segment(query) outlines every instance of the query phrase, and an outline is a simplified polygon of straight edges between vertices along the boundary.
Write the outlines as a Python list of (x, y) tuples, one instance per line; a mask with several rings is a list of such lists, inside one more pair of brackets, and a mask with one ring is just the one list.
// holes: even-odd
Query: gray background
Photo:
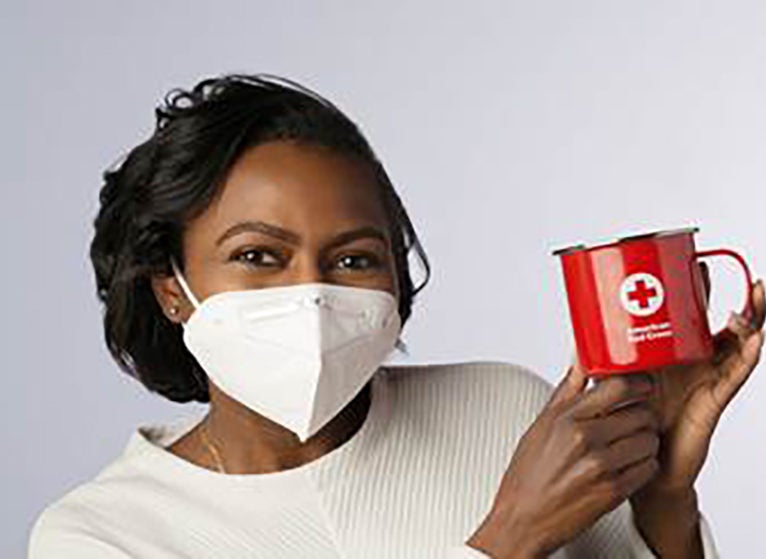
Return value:
[[(160, 400), (117, 371), (103, 343), (87, 250), (102, 169), (152, 131), (154, 107), (167, 89), (226, 71), (271, 72), (295, 78), (332, 99), (358, 121), (391, 174), (421, 234), (434, 266), (433, 281), (420, 298), (406, 332), (414, 363), (497, 358), (527, 365), (554, 382), (564, 371), (573, 349), (559, 265), (549, 251), (562, 245), (654, 229), (699, 224), (698, 246), (741, 248), (758, 276), (766, 267), (763, 179), (766, 174), (766, 5), (762, 2), (647, 1), (419, 2), (192, 2), (28, 1), (3, 2), (0, 35), (2, 65), (0, 234), (2, 254), (0, 333), (5, 380), (2, 413), (2, 557), (23, 556), (31, 523), (43, 506), (95, 474), (121, 451), (136, 424), (184, 415), (190, 408)], [(758, 531), (766, 514), (766, 492), (761, 477), (766, 468), (766, 373), (761, 365), (722, 420), (699, 485), (701, 503), (724, 557), (766, 556), (766, 542)], [(715, 326), (743, 300), (741, 276), (732, 264), (724, 259), (713, 267)]]

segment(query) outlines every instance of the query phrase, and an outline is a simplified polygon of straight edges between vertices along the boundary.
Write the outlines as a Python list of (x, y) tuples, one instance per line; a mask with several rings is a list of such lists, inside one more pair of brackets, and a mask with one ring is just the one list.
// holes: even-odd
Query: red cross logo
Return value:
[(664, 301), (664, 289), (662, 284), (658, 278), (651, 274), (643, 272), (639, 272), (630, 275), (624, 279), (620, 287), (620, 299), (623, 306), (630, 314), (637, 316), (648, 316), (656, 312), (662, 305)]
[(648, 307), (651, 299), (657, 295), (657, 290), (653, 288), (647, 288), (646, 284), (644, 280), (638, 280), (635, 284), (634, 290), (628, 292), (628, 298), (632, 301), (638, 301), (639, 306), (643, 309)]

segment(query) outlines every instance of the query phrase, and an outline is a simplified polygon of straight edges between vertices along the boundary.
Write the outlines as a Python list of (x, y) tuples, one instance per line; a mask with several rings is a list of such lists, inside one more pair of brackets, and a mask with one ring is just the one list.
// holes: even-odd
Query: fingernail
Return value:
[(734, 321), (737, 325), (742, 326), (749, 326), (750, 320), (746, 319), (743, 315), (735, 311), (730, 311), (730, 319)]
[(732, 316), (735, 322), (740, 326), (748, 330), (758, 330), (756, 322), (755, 317), (752, 313), (748, 313), (748, 316), (745, 316), (736, 312), (732, 311)]
[(754, 334), (749, 337), (745, 342), (743, 349), (746, 351), (755, 350), (760, 347), (761, 341), (758, 336)]

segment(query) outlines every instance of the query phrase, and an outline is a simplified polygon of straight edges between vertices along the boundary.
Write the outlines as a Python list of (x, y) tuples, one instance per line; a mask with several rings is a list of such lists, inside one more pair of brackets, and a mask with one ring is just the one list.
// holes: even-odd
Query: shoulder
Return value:
[(111, 558), (127, 558), (118, 541), (117, 534), (121, 533), (120, 524), (125, 519), (133, 493), (145, 484), (145, 477), (135, 466), (134, 461), (127, 452), (123, 452), (90, 478), (70, 488), (44, 507), (35, 518), (28, 535), (28, 559), (47, 559), (63, 557), (76, 557), (86, 559), (98, 557)]
[(127, 557), (113, 543), (103, 537), (103, 533), (92, 513), (86, 507), (80, 508), (74, 498), (66, 496), (46, 506), (38, 515), (33, 524), (29, 534), (28, 551), (28, 559), (53, 559), (69, 557), (88, 559), (99, 557), (114, 559)]
[(29, 533), (28, 544), (28, 559), (48, 559), (68, 557), (76, 557), (86, 559), (99, 557), (110, 558), (127, 558), (114, 543), (110, 542), (99, 516), (97, 508), (90, 506), (88, 495), (91, 491), (91, 482), (86, 482), (46, 506), (35, 519)]
[(502, 361), (483, 360), (445, 363), (386, 365), (388, 380), (399, 412), (418, 418), (440, 416), (444, 425), (449, 425), (453, 419), (457, 421), (456, 428), (471, 426), (478, 428), (488, 425), (497, 425), (498, 432), (503, 433), (503, 426), (508, 426), (512, 431), (525, 430), (532, 423), (546, 403), (553, 389), (552, 384), (529, 368), (519, 364)]

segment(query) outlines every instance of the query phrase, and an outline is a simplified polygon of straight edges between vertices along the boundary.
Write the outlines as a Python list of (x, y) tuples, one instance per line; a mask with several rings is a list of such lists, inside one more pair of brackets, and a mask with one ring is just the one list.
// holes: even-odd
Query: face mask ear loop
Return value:
[[(179, 269), (176, 264), (175, 260), (171, 255), (170, 259), (170, 263), (176, 278), (188, 298), (192, 303), (194, 305), (195, 309), (199, 307), (199, 302), (193, 294)], [(203, 393), (209, 394), (207, 383), (200, 377), (199, 373), (195, 367), (191, 367), (191, 372), (196, 382)]]
[(196, 309), (200, 306), (199, 302), (192, 292), (182, 274), (178, 268), (176, 264), (175, 259), (171, 256), (170, 261), (175, 276), (182, 288), (187, 297), (192, 303)]

